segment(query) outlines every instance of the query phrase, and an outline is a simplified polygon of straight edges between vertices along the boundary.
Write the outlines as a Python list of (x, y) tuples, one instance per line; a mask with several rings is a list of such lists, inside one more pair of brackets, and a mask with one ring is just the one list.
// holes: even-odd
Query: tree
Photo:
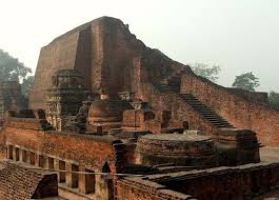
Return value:
[(28, 76), (28, 77), (23, 79), (21, 86), (21, 90), (23, 95), (27, 98), (28, 98), (30, 91), (31, 90), (34, 79), (34, 76)]
[(31, 69), (27, 67), (16, 58), (15, 58), (11, 56), (6, 52), (0, 49), (0, 81), (7, 81), (12, 80), (21, 81), (29, 74), (27, 73), (31, 73)]
[(208, 79), (214, 82), (216, 82), (217, 81), (219, 77), (218, 77), (221, 70), (220, 66), (216, 65), (214, 65), (210, 67), (209, 65), (201, 63), (197, 63), (192, 66), (192, 68), (193, 72), (198, 75)]
[(33, 76), (28, 76), (29, 73), (31, 73), (31, 69), (27, 67), (16, 58), (15, 58), (11, 56), (6, 52), (0, 49), (0, 82), (3, 81), (15, 81), (22, 82), (21, 86), (22, 92), (22, 94), (26, 97), (28, 97), (34, 78)]
[(232, 85), (233, 87), (242, 89), (250, 91), (255, 91), (255, 87), (256, 88), (260, 85), (259, 82), (259, 78), (258, 78), (251, 72), (246, 73), (242, 74), (238, 76), (237, 75)]
[(269, 97), (268, 97), (270, 105), (275, 108), (279, 108), (279, 93), (277, 93), (273, 91), (272, 90), (269, 94)]

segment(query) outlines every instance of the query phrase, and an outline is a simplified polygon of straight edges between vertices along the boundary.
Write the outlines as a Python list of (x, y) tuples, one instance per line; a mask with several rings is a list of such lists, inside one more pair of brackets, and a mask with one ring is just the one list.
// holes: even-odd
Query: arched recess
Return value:
[(112, 200), (114, 195), (113, 178), (110, 173), (111, 173), (111, 169), (108, 162), (107, 161), (103, 164), (102, 169), (102, 173), (104, 173), (101, 177), (101, 181), (100, 181), (102, 185), (102, 189), (101, 193), (105, 200)]

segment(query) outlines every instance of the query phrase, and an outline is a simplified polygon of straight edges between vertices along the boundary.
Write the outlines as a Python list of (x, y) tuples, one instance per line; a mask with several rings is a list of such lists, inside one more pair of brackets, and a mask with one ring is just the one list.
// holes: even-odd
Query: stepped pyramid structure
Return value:
[(265, 145), (278, 145), (277, 131), (279, 127), (279, 112), (267, 106), (267, 95), (263, 93), (252, 93), (244, 91), (221, 87), (203, 78), (196, 76), (189, 67), (172, 60), (158, 50), (147, 47), (129, 31), (128, 26), (118, 19), (107, 17), (103, 17), (80, 26), (60, 36), (41, 49), (32, 92), (30, 96), (30, 109), (46, 109), (47, 89), (51, 88), (53, 74), (60, 70), (70, 69), (78, 71), (84, 77), (84, 85), (93, 95), (102, 92), (113, 95), (122, 92), (127, 92), (133, 95), (133, 99), (138, 99), (149, 102), (158, 114), (165, 110), (170, 111), (172, 119), (189, 122), (191, 128), (197, 128), (211, 132), (218, 132), (218, 128), (233, 127), (252, 130), (257, 133), (261, 143)]
[[(150, 48), (130, 33), (128, 26), (118, 19), (107, 17), (102, 17), (82, 25), (58, 37), (41, 49), (33, 87), (29, 99), (29, 109), (17, 112), (10, 112), (0, 133), (0, 159), (5, 159), (3, 166), (9, 163), (20, 171), (35, 171), (38, 176), (32, 184), (26, 185), (25, 190), (30, 191), (27, 195), (19, 190), (13, 190), (18, 199), (28, 196), (39, 198), (79, 200), (116, 200), (139, 199), (162, 200), (187, 200), (250, 199), (271, 191), (279, 185), (279, 162), (261, 160), (259, 149), (261, 145), (278, 147), (279, 111), (269, 107), (266, 93), (254, 93), (220, 86), (194, 74), (189, 66), (182, 64), (171, 59), (158, 50)], [(0, 174), (4, 174), (2, 184), (9, 183), (9, 187), (17, 188), (17, 183), (9, 181), (15, 179), (8, 170), (0, 167)], [(0, 188), (0, 199), (5, 199), (5, 190)]]

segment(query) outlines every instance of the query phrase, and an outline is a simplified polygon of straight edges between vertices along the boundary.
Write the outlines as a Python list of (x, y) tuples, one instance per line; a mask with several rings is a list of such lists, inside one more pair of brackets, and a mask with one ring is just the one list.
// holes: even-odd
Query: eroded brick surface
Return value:
[(24, 166), (20, 166), (14, 163), (6, 161), (2, 161), (0, 164), (0, 200), (24, 200), (34, 198), (40, 199), (38, 198), (54, 197), (58, 195), (57, 177), (56, 174), (46, 174), (42, 171), (37, 170), (33, 170)]

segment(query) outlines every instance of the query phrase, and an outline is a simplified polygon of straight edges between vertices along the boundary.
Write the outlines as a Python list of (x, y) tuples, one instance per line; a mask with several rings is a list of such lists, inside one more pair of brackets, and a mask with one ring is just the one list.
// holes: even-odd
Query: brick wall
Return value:
[(22, 148), (28, 149), (33, 151), (67, 160), (72, 160), (77, 162), (90, 168), (94, 168), (101, 169), (106, 160), (109, 163), (112, 171), (115, 172), (116, 168), (115, 154), (115, 150), (113, 144), (113, 140), (100, 137), (96, 136), (87, 136), (76, 134), (64, 133), (60, 133), (53, 131), (42, 131), (37, 129), (38, 125), (38, 120), (34, 119), (11, 119), (2, 131), (0, 135), (4, 139), (5, 137), (5, 142), (13, 145), (17, 145)]
[(153, 182), (134, 178), (130, 179), (128, 178), (124, 178), (126, 179), (121, 179), (117, 181), (117, 188), (118, 194), (117, 199), (122, 200), (129, 200), (127, 199), (136, 200), (143, 200), (141, 199), (148, 200), (189, 200), (187, 199), (195, 200), (189, 195), (188, 195), (173, 191), (168, 189), (164, 186)]
[(51, 87), (52, 81), (52, 77), (57, 70), (66, 69), (74, 69), (76, 57), (76, 52), (78, 43), (78, 37), (79, 35), (77, 31), (73, 33), (69, 33), (67, 37), (60, 38), (59, 40), (54, 40), (51, 45), (46, 46), (42, 48), (40, 53), (40, 57), (35, 75), (35, 78), (30, 96), (30, 104), (31, 108), (36, 109), (41, 108), (45, 108), (45, 105), (44, 105), (46, 97), (45, 90)]
[(189, 72), (189, 73), (183, 75), (181, 86), (181, 93), (190, 93), (197, 97), (201, 101), (207, 105), (215, 110), (218, 114), (222, 116), (238, 128), (250, 129), (256, 132), (259, 139), (262, 144), (266, 145), (275, 146), (279, 146), (279, 139), (278, 135), (277, 130), (279, 130), (279, 111), (269, 107), (264, 103), (257, 102), (248, 100), (240, 96), (236, 95), (232, 93), (227, 89), (195, 75)]
[(12, 162), (2, 161), (0, 164), (1, 169), (0, 172), (0, 200), (18, 200), (36, 198), (36, 199), (50, 197), (54, 197), (58, 196), (58, 191), (57, 174), (51, 174), (49, 173), (45, 175), (43, 171), (28, 169), (27, 170), (25, 165), (18, 165)]
[[(206, 120), (189, 105), (184, 102), (178, 95), (172, 92), (161, 92), (157, 89), (152, 84), (148, 83), (142, 83), (142, 92), (144, 101), (148, 101), (151, 105), (154, 110), (155, 110), (156, 118), (157, 119), (161, 120), (161, 115), (164, 110), (171, 111), (172, 120), (179, 121), (184, 122), (182, 121), (187, 121), (190, 129), (196, 129), (204, 131), (210, 135), (216, 135), (219, 130)], [(151, 122), (150, 127), (151, 128), (153, 127)]]
[(209, 199), (213, 200), (226, 199), (236, 199), (240, 200), (249, 199), (278, 188), (279, 184), (279, 163), (260, 163), (258, 164), (251, 164), (234, 167), (225, 167), (213, 168), (209, 170), (192, 171), (174, 174), (168, 174), (169, 177), (162, 177), (162, 179), (155, 177), (154, 181), (176, 191), (188, 194), (200, 200), (205, 200)]
[[(4, 129), (0, 132), (0, 137), (2, 137), (2, 142), (0, 139), (1, 148), (2, 150), (0, 154), (16, 161), (22, 161), (38, 167), (48, 167), (52, 166), (52, 168), (65, 170), (71, 170), (73, 166), (77, 166), (77, 171), (84, 171), (89, 170), (93, 172), (104, 172), (104, 165), (112, 173), (122, 169), (122, 165), (130, 159), (121, 159), (122, 149), (115, 146), (115, 143), (121, 142), (110, 137), (104, 136), (94, 136), (51, 131), (44, 131), (40, 129), (40, 121), (36, 119), (28, 119), (10, 118)], [(91, 194), (98, 199), (112, 199), (113, 195), (113, 184), (115, 180), (115, 176), (111, 181), (111, 185), (107, 184), (103, 177), (100, 174), (95, 176), (96, 186), (92, 182), (92, 177), (90, 178), (91, 182), (91, 187), (95, 187), (95, 191)], [(71, 187), (77, 187), (69, 185), (72, 181), (70, 173), (66, 173), (66, 190), (61, 194), (68, 198), (70, 196), (72, 197), (68, 199), (76, 199), (71, 191)], [(84, 186), (90, 183), (85, 183), (85, 179), (80, 175), (78, 182), (78, 191), (74, 194), (84, 196), (85, 194)], [(64, 167), (61, 166), (64, 162)]]
[(109, 93), (114, 92), (131, 91), (136, 92), (137, 73), (138, 68), (136, 67), (140, 52), (144, 47), (143, 43), (130, 33), (129, 30), (120, 20), (107, 17), (103, 17), (80, 26), (72, 30), (57, 38), (49, 44), (41, 49), (33, 87), (30, 97), (30, 108), (35, 109), (41, 108), (45, 110), (45, 103), (46, 91), (51, 85), (52, 77), (57, 70), (66, 69), (74, 69), (81, 72), (85, 79), (85, 84), (92, 93), (98, 93), (101, 86), (103, 91)]

